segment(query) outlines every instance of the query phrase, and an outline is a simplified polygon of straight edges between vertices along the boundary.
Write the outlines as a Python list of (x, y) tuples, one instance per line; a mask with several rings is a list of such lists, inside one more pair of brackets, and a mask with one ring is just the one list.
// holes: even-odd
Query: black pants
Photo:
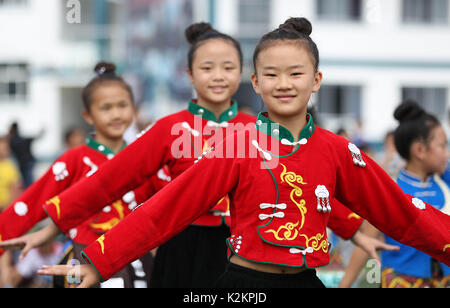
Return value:
[(297, 274), (282, 274), (266, 273), (257, 271), (231, 263), (229, 263), (224, 274), (215, 282), (215, 287), (220, 288), (267, 288), (265, 289), (274, 288), (325, 288), (324, 284), (321, 281), (316, 275), (316, 271), (313, 269), (308, 269)]

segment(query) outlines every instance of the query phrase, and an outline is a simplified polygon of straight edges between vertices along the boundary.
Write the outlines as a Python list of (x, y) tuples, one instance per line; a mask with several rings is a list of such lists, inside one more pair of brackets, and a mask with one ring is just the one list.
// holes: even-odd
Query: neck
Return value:
[(299, 137), (302, 130), (306, 125), (307, 124), (306, 117), (306, 111), (300, 113), (293, 116), (281, 116), (277, 114), (269, 112), (268, 110), (268, 116), (270, 120), (279, 124), (289, 130), (293, 137), (295, 142), (299, 141)]
[(409, 173), (419, 178), (420, 178), (424, 183), (430, 175), (427, 171), (422, 168), (418, 163), (414, 161), (411, 161), (406, 164), (405, 170)]
[(118, 138), (112, 138), (106, 137), (101, 134), (96, 133), (93, 137), (97, 142), (102, 144), (106, 146), (114, 152), (114, 153), (118, 153), (123, 146), (124, 146), (125, 142), (122, 137)]
[(207, 101), (200, 98), (198, 98), (197, 103), (200, 106), (205, 108), (209, 110), (215, 115), (216, 119), (219, 119), (220, 115), (228, 109), (231, 105), (231, 99), (220, 103), (212, 103)]

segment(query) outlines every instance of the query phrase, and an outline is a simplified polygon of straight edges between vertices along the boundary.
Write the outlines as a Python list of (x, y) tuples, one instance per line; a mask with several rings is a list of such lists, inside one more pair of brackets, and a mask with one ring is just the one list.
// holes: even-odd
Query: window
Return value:
[(27, 99), (29, 73), (28, 70), (28, 66), (25, 64), (0, 64), (0, 102), (23, 101)]
[(350, 116), (355, 119), (359, 119), (361, 115), (361, 87), (359, 86), (323, 85), (318, 94), (318, 108), (319, 112), (330, 115), (343, 116)]
[(362, 0), (317, 0), (317, 15), (320, 20), (335, 21), (360, 21), (362, 17)]
[(449, 0), (403, 0), (403, 7), (402, 11), (404, 23), (417, 23), (440, 24), (448, 24), (448, 14)]
[(238, 9), (239, 13), (239, 33), (240, 37), (259, 37), (263, 34), (268, 31), (269, 24), (270, 20), (270, 12), (271, 0), (247, 0), (243, 1), (239, 1), (239, 5)]
[(408, 87), (404, 87), (402, 90), (402, 100), (411, 99), (416, 101), (428, 112), (436, 116), (442, 120), (446, 119), (445, 118), (447, 101), (447, 88), (423, 88)]

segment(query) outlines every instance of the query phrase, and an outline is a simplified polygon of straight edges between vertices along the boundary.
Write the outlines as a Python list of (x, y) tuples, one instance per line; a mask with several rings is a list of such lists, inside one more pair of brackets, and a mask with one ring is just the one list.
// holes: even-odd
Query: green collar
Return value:
[[(281, 141), (286, 138), (290, 143), (294, 143), (294, 138), (290, 131), (277, 123), (271, 121), (264, 113), (259, 113), (257, 118), (256, 125), (256, 129), (268, 135)], [(305, 139), (309, 139), (312, 135), (314, 133), (315, 127), (312, 116), (308, 112), (307, 117), (308, 121), (306, 125), (300, 133), (299, 140)]]
[(216, 119), (216, 117), (213, 112), (205, 108), (200, 106), (197, 104), (197, 100), (193, 99), (189, 101), (188, 110), (189, 112), (193, 114), (201, 117), (207, 120), (212, 121), (218, 123), (226, 122), (232, 119), (237, 116), (238, 112), (238, 105), (236, 101), (232, 100), (231, 106), (220, 115), (218, 119)]
[[(91, 148), (105, 155), (109, 158), (109, 157), (113, 157), (116, 153), (108, 147), (107, 146), (100, 143), (93, 139), (93, 138), (90, 134), (86, 139), (86, 145)], [(119, 151), (123, 149), (127, 144), (125, 143), (120, 149)]]

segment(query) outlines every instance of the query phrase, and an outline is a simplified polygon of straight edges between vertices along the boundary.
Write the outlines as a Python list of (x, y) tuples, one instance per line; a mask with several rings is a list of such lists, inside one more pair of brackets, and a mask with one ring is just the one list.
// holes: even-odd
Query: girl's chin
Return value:
[(287, 108), (287, 106), (282, 107), (284, 108), (276, 108), (272, 109), (266, 108), (268, 109), (268, 113), (282, 117), (290, 117), (301, 116), (305, 112), (304, 110), (306, 109), (292, 108)]

